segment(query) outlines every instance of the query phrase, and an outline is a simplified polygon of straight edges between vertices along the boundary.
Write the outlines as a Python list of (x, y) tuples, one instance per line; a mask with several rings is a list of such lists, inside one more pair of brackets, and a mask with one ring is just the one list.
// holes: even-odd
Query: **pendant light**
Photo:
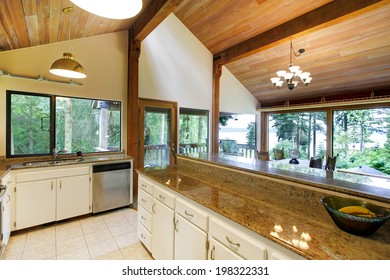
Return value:
[(142, 0), (93, 0), (95, 1), (87, 0), (69, 0), (74, 4), (83, 9), (89, 12), (102, 17), (114, 19), (125, 19), (133, 17), (138, 14), (141, 10), (143, 5)]
[[(69, 15), (68, 24), (68, 52), (64, 52), (63, 57), (55, 61), (51, 66), (49, 72), (56, 75), (68, 78), (73, 78), (77, 79), (86, 78), (86, 73), (83, 67), (75, 60), (73, 56), (70, 52), (70, 17)], [(69, 14), (73, 12), (73, 7), (68, 7), (63, 9), (64, 14)]]

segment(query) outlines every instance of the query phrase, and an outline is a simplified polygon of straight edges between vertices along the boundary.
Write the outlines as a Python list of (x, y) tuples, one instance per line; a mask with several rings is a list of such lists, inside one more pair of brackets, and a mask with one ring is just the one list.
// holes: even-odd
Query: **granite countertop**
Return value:
[(206, 153), (201, 153), (197, 154), (191, 154), (186, 156), (182, 155), (177, 156), (184, 159), (192, 159), (244, 171), (304, 184), (324, 189), (375, 200), (390, 203), (390, 178), (381, 178), (335, 171), (327, 171), (323, 169), (311, 168), (294, 164), (282, 163), (275, 161), (262, 161), (254, 159), (234, 156)]
[[(204, 176), (196, 169), (182, 169), (180, 165), (175, 165), (164, 168), (137, 169), (138, 173), (142, 174), (171, 189), (251, 230), (308, 259), (322, 260), (329, 259), (390, 259), (390, 223), (383, 225), (379, 230), (369, 237), (359, 237), (340, 230), (333, 222), (323, 207), (318, 206), (313, 209), (304, 209), (290, 208), (288, 196), (283, 202), (277, 199), (271, 194), (260, 199), (255, 189), (241, 185), (238, 188), (236, 183), (230, 183), (228, 179), (218, 184), (208, 176)], [(319, 218), (312, 218), (309, 212), (314, 212)]]

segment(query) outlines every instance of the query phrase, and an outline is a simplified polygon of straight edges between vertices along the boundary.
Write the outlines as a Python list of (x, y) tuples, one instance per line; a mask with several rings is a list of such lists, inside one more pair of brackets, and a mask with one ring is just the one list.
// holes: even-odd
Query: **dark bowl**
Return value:
[[(390, 214), (388, 210), (380, 206), (374, 204), (359, 200), (350, 198), (331, 196), (326, 196), (321, 199), (321, 201), (324, 206), (334, 222), (341, 229), (347, 232), (355, 235), (364, 236), (368, 236), (372, 234), (386, 222), (390, 218)], [(341, 208), (347, 206), (361, 206), (366, 208), (375, 213), (378, 217), (363, 217), (342, 212), (338, 211)]]

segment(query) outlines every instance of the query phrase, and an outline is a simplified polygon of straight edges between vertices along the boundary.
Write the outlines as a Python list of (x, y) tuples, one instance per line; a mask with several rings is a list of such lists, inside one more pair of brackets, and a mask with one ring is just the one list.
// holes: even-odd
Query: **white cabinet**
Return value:
[(55, 221), (56, 211), (56, 180), (42, 180), (40, 181), (18, 183), (16, 190), (16, 229), (21, 229), (50, 222)]
[(154, 201), (153, 196), (153, 192), (154, 186), (152, 182), (146, 179), (139, 175), (138, 188), (139, 186), (138, 193), (138, 221), (137, 228), (138, 237), (140, 240), (151, 253), (152, 251), (152, 226), (153, 226), (152, 222), (153, 220), (152, 209)]
[(174, 202), (175, 198), (169, 193), (165, 191), (160, 187), (154, 186), (154, 203), (152, 209), (153, 220), (152, 225), (152, 254), (155, 260), (174, 260), (174, 226), (173, 222), (174, 216)]
[(56, 215), (56, 220), (60, 220), (82, 215), (86, 214), (90, 212), (90, 194), (89, 179), (89, 175), (80, 175), (82, 176), (67, 177), (61, 178), (56, 180), (57, 189), (56, 198), (57, 196)]
[(20, 173), (16, 174), (15, 203), (16, 201), (15, 213), (15, 229), (21, 229), (68, 218), (86, 214), (91, 212), (91, 197), (90, 174), (89, 167), (80, 167), (78, 168), (73, 168), (57, 170), (49, 170), (45, 169), (38, 171)]
[[(1, 223), (1, 227), (0, 225), (1, 230), (0, 234), (2, 234), (2, 243), (5, 245), (7, 245), (10, 236), (11, 228), (11, 184), (10, 179), (8, 176), (4, 176), (6, 177), (2, 178), (1, 183), (6, 186), (6, 190), (4, 194), (3, 200), (1, 206), (2, 204), (1, 210), (0, 208), (2, 219), (0, 219)], [(0, 244), (0, 249), (1, 247), (2, 244)]]
[(207, 233), (205, 232), (188, 221), (180, 215), (176, 213), (175, 218), (175, 251), (174, 255), (176, 260), (207, 260)]
[(208, 214), (198, 208), (192, 203), (187, 202), (182, 199), (176, 199), (175, 222), (174, 228), (175, 230), (175, 251), (174, 256), (176, 260), (207, 260), (207, 252), (208, 240), (207, 236), (208, 222)]
[(209, 255), (208, 259), (211, 260), (243, 260), (243, 258), (238, 255), (224, 245), (219, 242), (213, 238), (210, 238), (209, 243)]
[[(232, 254), (235, 254), (239, 256), (244, 259), (256, 260), (260, 260), (265, 258), (266, 254), (266, 246), (260, 241), (252, 236), (241, 226), (232, 224), (233, 222), (212, 217), (210, 220), (210, 224), (209, 235), (211, 242), (214, 238), (214, 240), (219, 242), (226, 250), (230, 250)], [(220, 254), (225, 258), (229, 255), (225, 253)], [(215, 256), (219, 255), (219, 253), (216, 253)]]

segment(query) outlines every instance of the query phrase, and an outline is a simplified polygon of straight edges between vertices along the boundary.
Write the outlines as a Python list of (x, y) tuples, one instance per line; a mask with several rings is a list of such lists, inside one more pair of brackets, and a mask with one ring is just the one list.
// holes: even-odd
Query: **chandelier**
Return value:
[(290, 55), (289, 72), (284, 70), (280, 70), (276, 72), (276, 73), (278, 77), (274, 77), (270, 79), (275, 87), (276, 86), (279, 90), (283, 84), (285, 80), (288, 88), (288, 89), (292, 90), (301, 82), (306, 86), (309, 84), (312, 79), (309, 72), (303, 72), (298, 65), (293, 65), (292, 60), (292, 55), (293, 53), (295, 57), (301, 56), (300, 55), (305, 52), (305, 49), (300, 49), (298, 50), (298, 54), (296, 53), (292, 46), (292, 40), (290, 43)]

